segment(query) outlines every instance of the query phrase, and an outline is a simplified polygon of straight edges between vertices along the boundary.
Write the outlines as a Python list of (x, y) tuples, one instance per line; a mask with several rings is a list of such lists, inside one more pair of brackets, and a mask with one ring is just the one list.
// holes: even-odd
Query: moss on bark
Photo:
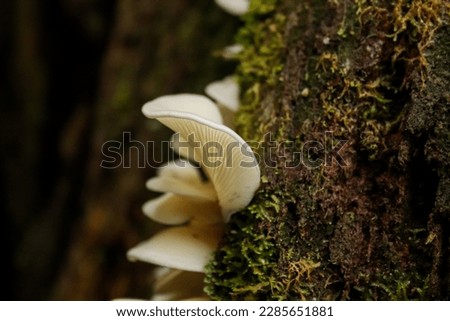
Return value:
[(263, 183), (252, 204), (243, 212), (233, 216), (222, 246), (208, 268), (207, 291), (215, 299), (449, 299), (449, 161), (450, 157), (449, 95), (446, 88), (450, 88), (449, 4), (445, 1), (299, 1), (278, 0), (260, 10), (260, 1), (253, 1), (250, 13), (243, 17), (246, 24), (237, 37), (244, 46), (238, 71), (244, 91), (236, 126), (246, 140), (262, 142), (256, 150), (261, 157)]

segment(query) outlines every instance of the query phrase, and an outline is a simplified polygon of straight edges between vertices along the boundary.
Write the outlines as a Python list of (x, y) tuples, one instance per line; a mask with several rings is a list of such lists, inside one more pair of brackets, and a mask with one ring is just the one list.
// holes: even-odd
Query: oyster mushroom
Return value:
[(156, 119), (180, 135), (189, 146), (192, 159), (200, 165), (214, 187), (224, 220), (226, 223), (232, 214), (241, 210), (248, 205), (260, 183), (260, 171), (254, 154), (246, 142), (236, 133), (227, 126), (222, 125), (222, 118), (216, 115), (220, 115), (218, 107), (207, 97), (200, 95), (180, 94), (160, 97), (145, 104), (142, 109), (144, 115), (149, 118)]
[(158, 265), (186, 271), (199, 272), (203, 272), (204, 268), (210, 259), (212, 254), (216, 249), (223, 233), (223, 227), (219, 224), (206, 227), (193, 225), (168, 228), (158, 233), (148, 240), (139, 244), (128, 251), (127, 256), (130, 261), (134, 261), (138, 260)]
[[(157, 276), (154, 299), (206, 299), (200, 291), (189, 291), (189, 283), (194, 279), (198, 281), (200, 273), (192, 274), (194, 272), (202, 272), (222, 238), (225, 222), (229, 220), (230, 215), (244, 208), (251, 200), (255, 191), (259, 187), (260, 175), (259, 168), (254, 154), (242, 138), (231, 129), (222, 124), (222, 118), (217, 105), (208, 98), (200, 95), (182, 94), (158, 98), (144, 105), (143, 112), (147, 117), (156, 119), (177, 133), (179, 140), (179, 153), (199, 163), (209, 180), (205, 181), (196, 167), (185, 161), (174, 161), (159, 169), (156, 177), (147, 181), (146, 185), (148, 189), (166, 193), (143, 204), (143, 212), (153, 220), (164, 224), (175, 225), (162, 231), (128, 251), (127, 255), (130, 260), (138, 260), (166, 267), (168, 272)], [(220, 104), (220, 92), (216, 98)], [(210, 148), (215, 149), (214, 153), (210, 154)]]
[(146, 183), (146, 187), (151, 190), (158, 192), (170, 192), (181, 195), (195, 197), (208, 200), (216, 200), (217, 196), (211, 183), (209, 182), (202, 181), (199, 170), (193, 166), (193, 165), (186, 161), (180, 160), (176, 162), (170, 162), (158, 169), (157, 176), (148, 180)]
[(216, 215), (221, 212), (217, 201), (207, 201), (192, 197), (187, 197), (171, 193), (166, 193), (166, 194), (146, 202), (142, 208), (145, 215), (151, 219), (159, 223), (169, 225), (178, 225), (185, 224), (192, 220), (193, 220), (199, 224), (214, 224), (218, 223), (222, 220), (221, 215)]
[(239, 85), (236, 80), (234, 76), (229, 76), (221, 80), (212, 82), (206, 86), (205, 91), (208, 96), (215, 100), (217, 104), (220, 109), (223, 119), (224, 124), (231, 128), (233, 127), (234, 120), (234, 116), (239, 107), (240, 103), (239, 98), (240, 90)]
[[(168, 228), (158, 233), (148, 240), (139, 244), (128, 251), (127, 256), (132, 261), (138, 260), (175, 269), (197, 272), (201, 272), (216, 248), (223, 234), (223, 222), (213, 186), (210, 182), (203, 182), (196, 168), (186, 162), (170, 162), (157, 172), (157, 176), (146, 183), (147, 187), (152, 190), (168, 192), (157, 198), (146, 202), (143, 206), (143, 212), (154, 221), (170, 225), (185, 225)], [(187, 192), (183, 189), (193, 189)]]
[(236, 80), (234, 76), (228, 76), (221, 80), (212, 82), (206, 86), (205, 90), (206, 94), (218, 103), (219, 107), (223, 106), (227, 109), (233, 112), (237, 111), (239, 107), (239, 85)]

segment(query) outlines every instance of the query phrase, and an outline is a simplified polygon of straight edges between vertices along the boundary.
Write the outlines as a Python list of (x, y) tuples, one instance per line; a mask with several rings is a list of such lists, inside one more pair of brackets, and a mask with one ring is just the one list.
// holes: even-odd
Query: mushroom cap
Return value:
[[(183, 99), (180, 99), (180, 95), (172, 95), (158, 98), (145, 104), (142, 110), (145, 116), (149, 118), (155, 118), (174, 131), (179, 133), (182, 138), (190, 137), (197, 146), (193, 146), (193, 159), (202, 166), (203, 170), (210, 180), (215, 189), (224, 220), (228, 221), (232, 214), (246, 207), (251, 200), (260, 183), (260, 170), (255, 156), (248, 144), (234, 131), (209, 117), (205, 118), (216, 112), (206, 113), (204, 109), (205, 99), (210, 101), (214, 109), (218, 112), (217, 106), (206, 97), (199, 95), (190, 95), (188, 100), (189, 110), (183, 104)], [(200, 108), (196, 108), (195, 99), (199, 102)]]
[[(198, 118), (221, 124), (222, 122), (222, 117), (215, 103), (208, 98), (202, 95), (182, 93), (184, 94), (167, 95), (157, 98), (145, 104), (142, 110), (145, 115), (150, 118), (158, 118), (159, 116), (164, 117), (183, 118), (183, 115), (189, 115), (193, 119)], [(151, 113), (152, 117), (148, 116), (146, 110), (149, 109), (145, 107), (151, 103)], [(168, 105), (178, 106), (175, 108), (168, 108)]]
[(235, 114), (238, 109), (240, 105), (239, 95), (240, 91), (239, 85), (236, 80), (234, 76), (229, 76), (221, 80), (212, 82), (206, 86), (205, 91), (207, 95), (217, 102), (218, 106), (220, 109), (223, 119), (223, 123), (227, 126), (233, 129), (234, 127), (234, 122)]
[(221, 222), (220, 210), (216, 201), (209, 201), (201, 200), (197, 198), (182, 196), (170, 193), (165, 194), (146, 202), (142, 208), (143, 211), (146, 216), (159, 223), (171, 225), (178, 225), (187, 223), (192, 220), (198, 225), (213, 224)]
[(223, 227), (220, 225), (211, 225), (206, 229), (203, 227), (188, 226), (168, 228), (158, 233), (148, 240), (139, 244), (128, 251), (127, 256), (130, 261), (134, 261), (138, 260), (153, 264), (181, 270), (196, 272), (203, 272), (205, 266), (210, 259), (212, 254), (217, 247), (223, 233)]
[(238, 110), (240, 102), (239, 101), (239, 96), (240, 90), (239, 85), (236, 80), (234, 76), (228, 76), (221, 80), (212, 82), (206, 86), (205, 90), (206, 94), (214, 100), (220, 105), (224, 106), (234, 112)]
[(244, 14), (248, 12), (249, 6), (249, 0), (215, 0), (216, 4), (222, 8), (224, 10), (229, 13), (233, 15), (237, 15), (239, 16)]
[(217, 196), (211, 182), (203, 181), (199, 169), (195, 167), (187, 161), (180, 160), (176, 161), (170, 162), (158, 168), (157, 176), (150, 179), (146, 182), (146, 187), (150, 190), (160, 192), (166, 192), (209, 200), (216, 200)]

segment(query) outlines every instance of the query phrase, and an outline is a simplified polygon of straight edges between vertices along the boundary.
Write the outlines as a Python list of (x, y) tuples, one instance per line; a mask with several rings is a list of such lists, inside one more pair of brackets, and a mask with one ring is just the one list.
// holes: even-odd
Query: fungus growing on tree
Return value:
[[(149, 118), (156, 119), (176, 132), (178, 140), (174, 140), (173, 148), (181, 155), (198, 164), (200, 169), (185, 160), (172, 161), (159, 169), (156, 177), (149, 179), (146, 184), (147, 188), (164, 194), (143, 204), (143, 213), (154, 221), (172, 226), (156, 234), (148, 240), (139, 244), (128, 251), (127, 256), (132, 261), (138, 260), (169, 268), (166, 274), (158, 275), (155, 286), (155, 297), (179, 298), (184, 291), (181, 284), (177, 295), (173, 293), (173, 287), (178, 288), (172, 281), (182, 273), (202, 272), (216, 249), (223, 234), (225, 223), (229, 220), (231, 215), (245, 208), (250, 202), (260, 183), (260, 171), (254, 154), (244, 140), (230, 128), (222, 124), (222, 118), (218, 105), (204, 95), (180, 94), (161, 97), (147, 103), (143, 106), (143, 113)], [(230, 108), (238, 108), (238, 87), (230, 78), (208, 86), (207, 91), (221, 104)], [(202, 177), (200, 167), (207, 178)], [(166, 283), (162, 279), (171, 281)]]

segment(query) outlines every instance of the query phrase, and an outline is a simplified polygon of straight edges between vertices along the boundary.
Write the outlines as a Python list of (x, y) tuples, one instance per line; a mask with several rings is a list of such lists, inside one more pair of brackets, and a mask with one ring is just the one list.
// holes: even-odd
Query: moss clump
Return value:
[[(273, 275), (279, 258), (279, 249), (276, 245), (277, 236), (273, 234), (273, 223), (270, 218), (276, 217), (280, 211), (281, 205), (285, 203), (284, 193), (268, 188), (268, 178), (263, 176), (263, 186), (255, 197), (253, 203), (247, 209), (232, 217), (225, 236), (226, 242), (217, 253), (214, 261), (207, 267), (206, 292), (214, 299), (243, 299), (262, 300), (272, 297), (274, 288), (277, 282)], [(262, 92), (266, 92), (274, 89), (280, 81), (280, 76), (283, 69), (283, 52), (285, 47), (283, 35), (286, 20), (284, 14), (279, 12), (275, 13), (279, 0), (270, 1), (251, 1), (250, 10), (243, 18), (245, 25), (239, 32), (237, 36), (237, 42), (243, 45), (243, 50), (239, 55), (238, 75), (241, 86), (244, 90), (241, 108), (236, 120), (238, 131), (246, 140), (259, 146), (266, 130), (257, 125), (267, 123), (268, 114), (262, 115), (263, 119), (259, 119), (256, 111), (260, 109)]]
[(280, 80), (280, 75), (283, 69), (283, 54), (285, 46), (283, 34), (285, 27), (286, 18), (284, 14), (274, 11), (280, 1), (273, 0), (271, 1), (252, 1), (250, 12), (243, 17), (245, 25), (237, 34), (237, 41), (244, 47), (238, 58), (240, 62), (238, 69), (239, 80), (242, 88), (245, 88), (242, 100), (241, 108), (236, 120), (236, 124), (241, 135), (248, 141), (260, 141), (265, 130), (257, 127), (257, 124), (265, 124), (266, 120), (258, 120), (259, 115), (254, 112), (259, 108), (261, 101), (261, 93), (272, 90)]
[(228, 227), (227, 236), (227, 243), (216, 254), (216, 259), (207, 267), (208, 273), (205, 282), (207, 284), (206, 291), (213, 299), (223, 299), (227, 300), (238, 299), (244, 299), (259, 300), (264, 299), (271, 295), (271, 283), (270, 276), (277, 261), (278, 251), (275, 246), (273, 237), (270, 232), (267, 219), (276, 208), (271, 202), (265, 200), (266, 196), (256, 195), (256, 203), (238, 215), (234, 215)]
[[(244, 18), (246, 23), (238, 37), (244, 46), (238, 71), (243, 89), (242, 107), (237, 118), (237, 128), (246, 140), (262, 142), (258, 151), (267, 151), (271, 144), (294, 143), (291, 150), (261, 156), (264, 182), (248, 210), (234, 216), (221, 248), (208, 269), (207, 288), (213, 299), (372, 299), (413, 299), (448, 298), (448, 290), (443, 290), (446, 277), (442, 275), (448, 256), (448, 218), (443, 191), (448, 190), (449, 166), (439, 150), (448, 150), (448, 96), (441, 94), (438, 83), (447, 84), (450, 78), (446, 69), (450, 53), (445, 44), (440, 54), (434, 41), (448, 43), (448, 36), (443, 36), (448, 25), (448, 1), (349, 1), (309, 1), (279, 0), (268, 10), (258, 14), (255, 8)], [(306, 152), (308, 158), (326, 160), (316, 168), (309, 159), (294, 167), (286, 166), (286, 159), (291, 160), (305, 152), (302, 147), (311, 142), (319, 143), (332, 150)], [(425, 125), (429, 119), (439, 125), (434, 129)]]

